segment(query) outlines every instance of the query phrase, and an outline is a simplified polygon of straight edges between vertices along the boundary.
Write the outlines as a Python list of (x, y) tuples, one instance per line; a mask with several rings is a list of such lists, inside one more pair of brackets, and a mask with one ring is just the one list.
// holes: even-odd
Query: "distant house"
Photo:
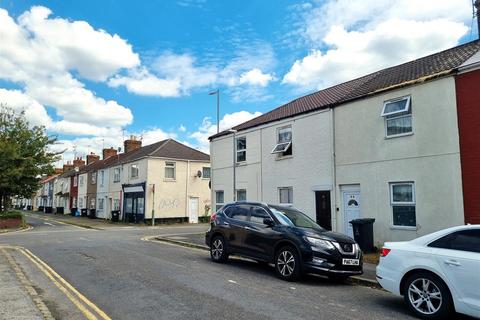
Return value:
[(480, 134), (478, 128), (480, 121), (480, 94), (477, 87), (480, 82), (480, 41), (475, 41), (451, 49), (364, 76), (299, 98), (238, 126), (210, 137), (212, 172), (212, 199), (217, 209), (227, 202), (246, 199), (275, 203), (290, 204), (302, 210), (325, 228), (352, 235), (350, 220), (358, 218), (375, 218), (374, 232), (377, 243), (389, 240), (406, 240), (443, 228), (468, 222), (480, 222), (480, 203), (478, 199), (480, 172)]

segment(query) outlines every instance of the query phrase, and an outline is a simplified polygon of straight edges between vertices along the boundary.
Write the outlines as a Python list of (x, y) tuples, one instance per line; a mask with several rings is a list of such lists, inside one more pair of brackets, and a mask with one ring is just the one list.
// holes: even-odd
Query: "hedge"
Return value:
[(0, 212), (0, 219), (23, 219), (23, 216), (21, 212), (15, 211), (7, 211), (5, 212)]

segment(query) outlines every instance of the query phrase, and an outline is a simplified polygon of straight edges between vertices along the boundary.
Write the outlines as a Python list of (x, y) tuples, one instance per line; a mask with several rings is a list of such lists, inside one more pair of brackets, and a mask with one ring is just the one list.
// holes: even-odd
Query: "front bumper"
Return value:
[(318, 274), (325, 275), (350, 276), (360, 275), (363, 274), (363, 265), (360, 259), (360, 266), (344, 266), (339, 263), (332, 263), (327, 260), (322, 263), (316, 263), (312, 261), (304, 262), (304, 268), (305, 272)]

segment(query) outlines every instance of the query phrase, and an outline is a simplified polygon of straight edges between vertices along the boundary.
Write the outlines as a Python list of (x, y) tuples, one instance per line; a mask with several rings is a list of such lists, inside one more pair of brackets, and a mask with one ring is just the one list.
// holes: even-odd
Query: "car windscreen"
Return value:
[(308, 228), (312, 229), (323, 230), (323, 228), (321, 227), (306, 215), (298, 211), (286, 208), (276, 207), (270, 207), (270, 210), (281, 224), (289, 226), (294, 226), (304, 228)]

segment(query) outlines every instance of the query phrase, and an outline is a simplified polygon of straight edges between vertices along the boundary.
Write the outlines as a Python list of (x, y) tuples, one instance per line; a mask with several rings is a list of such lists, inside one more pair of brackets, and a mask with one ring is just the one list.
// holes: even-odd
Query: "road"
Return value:
[[(260, 266), (252, 261), (232, 258), (228, 264), (217, 264), (210, 262), (208, 253), (200, 250), (162, 243), (141, 240), (146, 236), (203, 232), (206, 226), (186, 225), (150, 229), (139, 227), (111, 227), (100, 230), (87, 229), (28, 216), (28, 222), (35, 229), (25, 232), (0, 235), (0, 245), (20, 246), (29, 250), (48, 265), (70, 284), (113, 319), (315, 319), (410, 319), (402, 300), (382, 290), (347, 284), (335, 284), (321, 277), (309, 276), (297, 283), (284, 282), (276, 278), (272, 267)], [(81, 319), (84, 315), (73, 307), (67, 307), (68, 300), (59, 292), (55, 293), (48, 279), (26, 261), (18, 258), (28, 276), (39, 290), (55, 317), (67, 319)]]

